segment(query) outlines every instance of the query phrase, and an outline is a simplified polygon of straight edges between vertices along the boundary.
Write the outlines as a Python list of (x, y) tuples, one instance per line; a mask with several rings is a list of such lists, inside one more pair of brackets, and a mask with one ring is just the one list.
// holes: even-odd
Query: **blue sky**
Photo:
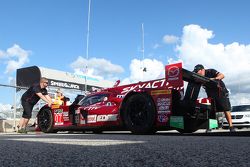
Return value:
[[(88, 4), (88, 0), (4, 0), (0, 0), (0, 84), (8, 84), (11, 79), (15, 77), (15, 69), (35, 65), (80, 74), (87, 61), (89, 68), (89, 75), (98, 76), (110, 80), (122, 79), (124, 83), (142, 80), (153, 79), (162, 75), (164, 64), (181, 60), (186, 68), (192, 70), (194, 65), (201, 63), (210, 68), (215, 68), (226, 75), (225, 81), (231, 92), (233, 104), (239, 103), (238, 98), (242, 102), (250, 102), (250, 89), (248, 85), (250, 72), (247, 67), (250, 63), (250, 33), (249, 10), (250, 2), (246, 0), (175, 0), (91, 0), (89, 51), (89, 59), (86, 61), (86, 47)], [(141, 26), (142, 22), (144, 24), (145, 52), (144, 60), (142, 60), (142, 39)], [(140, 66), (146, 66), (148, 70), (142, 77), (140, 70)], [(9, 98), (1, 98), (0, 104), (8, 103)], [(0, 88), (1, 93), (6, 89)]]

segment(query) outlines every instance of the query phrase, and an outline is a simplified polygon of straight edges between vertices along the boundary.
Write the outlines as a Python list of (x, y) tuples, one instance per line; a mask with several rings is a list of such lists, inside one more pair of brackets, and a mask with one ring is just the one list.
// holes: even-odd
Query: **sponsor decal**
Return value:
[(156, 101), (157, 106), (157, 110), (159, 114), (163, 114), (170, 113), (170, 111), (171, 99), (169, 98), (165, 98), (165, 97), (163, 98), (157, 98), (157, 103)]
[(162, 114), (158, 115), (158, 121), (162, 123), (164, 123), (168, 121), (168, 116), (165, 114)]
[(157, 105), (158, 107), (163, 106), (169, 106), (170, 104), (170, 98), (157, 98)]
[(96, 78), (90, 77), (85, 75), (75, 74), (67, 72), (65, 72), (66, 75), (71, 77), (74, 78), (79, 78), (84, 79), (91, 80), (95, 81), (100, 82), (100, 80)]
[(63, 112), (63, 116), (67, 116), (66, 117), (70, 114), (67, 112)]
[(63, 115), (62, 113), (57, 113), (59, 114), (54, 114), (54, 124), (57, 125), (63, 125), (64, 124)]
[(57, 104), (52, 104), (51, 108), (54, 109), (59, 108), (61, 106)]
[(170, 80), (178, 80), (178, 75), (179, 77), (180, 70), (178, 66), (173, 66), (168, 69), (168, 74), (167, 72), (169, 79)]
[(122, 90), (121, 94), (125, 94), (130, 91), (137, 89), (148, 88), (159, 88), (168, 86), (169, 83), (164, 79), (160, 79), (162, 80), (157, 80), (152, 82), (152, 81), (141, 83), (136, 84), (134, 85), (123, 88), (123, 90)]
[(169, 106), (159, 106), (158, 109), (161, 110), (169, 110)]
[(152, 92), (151, 90), (151, 95), (156, 95), (167, 94), (171, 94), (171, 90), (153, 90)]
[(160, 110), (156, 113), (161, 114), (168, 114), (172, 111), (168, 110)]
[(96, 119), (97, 115), (88, 115), (87, 118), (87, 122), (90, 123), (96, 123)]
[(170, 98), (164, 98), (166, 97), (162, 98), (157, 98), (157, 102), (166, 102), (170, 103)]
[(63, 117), (64, 122), (65, 121), (69, 121), (69, 117)]
[(88, 106), (83, 108), (85, 109), (83, 110), (95, 110), (101, 107), (92, 106)]
[(55, 86), (60, 87), (74, 89), (80, 89), (80, 86), (79, 85), (67, 82), (60, 81), (56, 81), (50, 80), (49, 86), (50, 85), (51, 86)]
[(177, 64), (172, 64), (165, 66), (165, 75), (166, 79), (169, 83), (169, 84), (175, 88), (180, 87), (182, 87), (184, 83), (182, 79), (182, 63), (175, 63)]
[(160, 106), (167, 106), (171, 104), (168, 102), (157, 102), (157, 106), (159, 107)]
[(55, 112), (54, 113), (58, 114), (63, 113), (63, 110), (61, 109), (57, 109), (53, 111)]
[(97, 118), (97, 122), (113, 121), (117, 121), (117, 118), (118, 114), (110, 114), (106, 115), (98, 115)]
[(55, 122), (54, 125), (63, 125), (65, 123), (61, 122)]

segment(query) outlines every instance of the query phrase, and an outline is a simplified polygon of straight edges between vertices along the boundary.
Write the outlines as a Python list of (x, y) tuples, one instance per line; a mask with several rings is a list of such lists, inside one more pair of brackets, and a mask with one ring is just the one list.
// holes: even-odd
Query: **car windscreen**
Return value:
[(232, 111), (233, 112), (241, 112), (248, 111), (249, 113), (250, 109), (250, 105), (241, 105), (239, 106), (233, 106)]
[(98, 95), (93, 95), (84, 97), (78, 104), (78, 105), (82, 106), (86, 106), (90, 105), (103, 101), (104, 98), (109, 96), (107, 95), (109, 94), (96, 94)]

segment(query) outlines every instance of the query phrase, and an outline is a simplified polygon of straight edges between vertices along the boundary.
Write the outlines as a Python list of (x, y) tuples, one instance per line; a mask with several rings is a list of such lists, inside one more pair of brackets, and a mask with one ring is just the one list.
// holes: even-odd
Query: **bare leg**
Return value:
[(229, 111), (225, 111), (224, 113), (229, 125), (229, 127), (233, 127), (232, 123), (231, 112)]
[(20, 121), (19, 126), (20, 124), (20, 128), (24, 128), (25, 129), (26, 128), (29, 121), (29, 119), (25, 118), (21, 118)]

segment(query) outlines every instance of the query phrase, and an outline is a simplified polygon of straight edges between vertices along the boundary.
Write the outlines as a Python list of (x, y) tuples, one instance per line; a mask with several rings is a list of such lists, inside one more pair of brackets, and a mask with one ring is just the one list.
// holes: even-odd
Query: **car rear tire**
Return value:
[(132, 133), (137, 134), (152, 134), (156, 132), (154, 125), (155, 125), (156, 116), (156, 112), (153, 100), (151, 98), (149, 95), (141, 93), (137, 93), (129, 97), (126, 103), (124, 112), (122, 113), (122, 117), (125, 125)]
[(37, 117), (38, 122), (38, 126), (42, 132), (47, 133), (56, 133), (57, 131), (53, 129), (53, 125), (54, 119), (53, 121), (53, 116), (52, 112), (50, 108), (42, 108), (38, 114)]

